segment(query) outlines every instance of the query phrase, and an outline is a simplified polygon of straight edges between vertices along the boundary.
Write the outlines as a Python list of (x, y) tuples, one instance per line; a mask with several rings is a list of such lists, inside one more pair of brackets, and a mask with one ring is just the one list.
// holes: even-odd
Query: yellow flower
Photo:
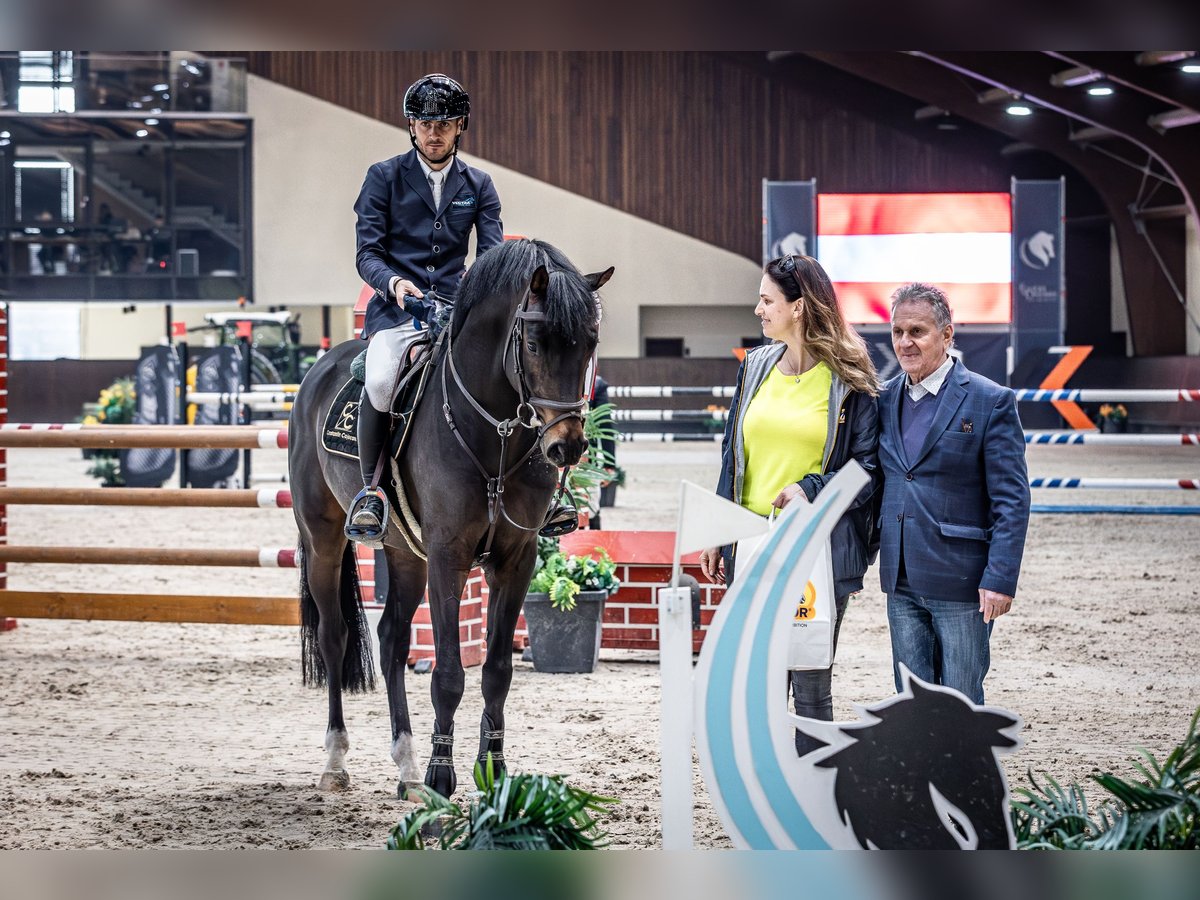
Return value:
[(84, 417), (83, 422), (84, 425), (93, 425), (98, 424), (98, 420), (96, 416), (89, 415)]

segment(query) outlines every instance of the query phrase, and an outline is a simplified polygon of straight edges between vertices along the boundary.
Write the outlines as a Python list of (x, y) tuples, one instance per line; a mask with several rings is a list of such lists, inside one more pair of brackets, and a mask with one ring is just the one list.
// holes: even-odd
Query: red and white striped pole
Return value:
[[(7, 401), (8, 391), (7, 375), (8, 371), (8, 305), (0, 302), (0, 424), (6, 423), (8, 419)], [(0, 504), (0, 545), (7, 544), (7, 507)], [(0, 487), (7, 485), (7, 450), (0, 447)], [(17, 619), (0, 616), (0, 631), (6, 631), (17, 627)], [(7, 565), (0, 562), (0, 590), (7, 590)]]

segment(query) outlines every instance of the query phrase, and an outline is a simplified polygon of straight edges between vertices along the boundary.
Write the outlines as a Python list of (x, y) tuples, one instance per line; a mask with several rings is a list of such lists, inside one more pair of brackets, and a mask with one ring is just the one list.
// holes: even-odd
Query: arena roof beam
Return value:
[[(1103, 71), (1107, 81), (1116, 87), (1133, 91), (1154, 99), (1169, 107), (1200, 109), (1200, 76), (1185, 74), (1174, 64), (1149, 67), (1136, 63), (1134, 55), (1127, 51), (1073, 51), (1069, 52), (1043, 51), (1043, 54), (1061, 63)], [(1188, 58), (1194, 51), (1172, 51), (1186, 53), (1178, 61)]]
[(1150, 126), (1149, 119), (1164, 112), (1161, 101), (1141, 93), (1131, 92), (1095, 104), (1086, 94), (1066, 91), (1052, 91), (1046, 87), (1058, 64), (1055, 59), (1037, 52), (972, 53), (968, 52), (921, 52), (919, 56), (959, 74), (977, 79), (997, 89), (1018, 93), (1028, 102), (1060, 114), (1086, 126), (1105, 128), (1128, 140), (1158, 161), (1184, 194), (1184, 201), (1195, 216), (1197, 209), (1196, 197), (1200, 194), (1200, 162), (1189, 140), (1170, 133), (1161, 133)]
[[(1074, 167), (1093, 186), (1106, 208), (1113, 225), (1122, 263), (1121, 272), (1128, 304), (1131, 340), (1137, 355), (1183, 354), (1185, 345), (1184, 314), (1170, 293), (1165, 275), (1160, 269), (1129, 211), (1136, 203), (1143, 177), (1139, 169), (1070, 141), (1058, 116), (1015, 118), (1006, 114), (1002, 107), (978, 104), (978, 87), (954, 72), (912, 53), (808, 51), (807, 56), (886, 88), (909, 96), (921, 102), (945, 108), (957, 116), (1053, 154)], [(1045, 75), (1038, 90), (1047, 91)]]

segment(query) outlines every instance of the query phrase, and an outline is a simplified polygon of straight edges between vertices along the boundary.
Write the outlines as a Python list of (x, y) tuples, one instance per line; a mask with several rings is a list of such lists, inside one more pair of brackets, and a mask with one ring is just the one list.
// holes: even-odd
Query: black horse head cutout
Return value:
[(999, 751), (1016, 748), (1020, 719), (1002, 710), (976, 706), (955, 690), (922, 682), (904, 669), (904, 692), (864, 711), (874, 718), (843, 726), (839, 731), (853, 741), (817, 760), (815, 766), (837, 770), (833, 791), (839, 817), (863, 848), (898, 849), (1009, 849), (1013, 846), (1007, 783), (998, 759)]

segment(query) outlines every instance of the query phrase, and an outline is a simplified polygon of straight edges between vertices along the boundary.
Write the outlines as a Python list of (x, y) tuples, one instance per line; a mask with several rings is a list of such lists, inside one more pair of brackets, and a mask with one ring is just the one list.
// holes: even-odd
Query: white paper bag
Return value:
[[(788, 654), (788, 669), (793, 670), (825, 669), (833, 664), (833, 612), (835, 605), (830, 544), (826, 541), (801, 597), (797, 598), (792, 622)], [(736, 569), (743, 571), (750, 558), (768, 536), (764, 534), (740, 540), (736, 547)], [(768, 518), (773, 527), (775, 517), (775, 509)]]

